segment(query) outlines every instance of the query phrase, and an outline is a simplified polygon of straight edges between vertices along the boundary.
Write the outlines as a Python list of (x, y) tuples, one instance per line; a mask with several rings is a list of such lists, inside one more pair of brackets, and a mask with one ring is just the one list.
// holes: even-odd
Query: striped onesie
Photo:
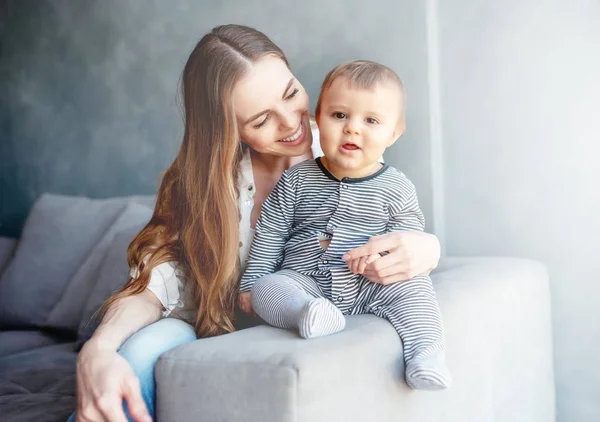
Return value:
[[(268, 323), (278, 327), (291, 329), (298, 328), (302, 337), (309, 338), (342, 330), (345, 322), (343, 315), (373, 314), (386, 319), (392, 324), (403, 341), (407, 383), (413, 388), (436, 389), (447, 387), (450, 382), (443, 356), (444, 343), (441, 316), (431, 281), (426, 275), (417, 276), (410, 280), (385, 286), (371, 282), (362, 275), (352, 273), (341, 255), (352, 249), (365, 244), (370, 237), (396, 231), (424, 229), (424, 218), (419, 206), (414, 186), (403, 173), (387, 165), (372, 175), (362, 178), (345, 178), (339, 180), (329, 172), (319, 159), (301, 162), (286, 171), (263, 205), (245, 270), (240, 283), (240, 292), (252, 291), (252, 304), (255, 311)], [(297, 320), (307, 312), (307, 305), (317, 308), (318, 326), (303, 330), (303, 324)], [(331, 240), (327, 249), (323, 249), (320, 240)], [(323, 306), (335, 309), (319, 313), (318, 309)]]

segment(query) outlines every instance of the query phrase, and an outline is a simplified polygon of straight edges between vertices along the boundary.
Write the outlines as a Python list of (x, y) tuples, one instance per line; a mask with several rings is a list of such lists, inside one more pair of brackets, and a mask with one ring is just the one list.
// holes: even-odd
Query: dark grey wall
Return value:
[(407, 173), (417, 185), (426, 217), (432, 216), (432, 193), (428, 114), (427, 54), (425, 6), (422, 2), (379, 0), (367, 2), (355, 0), (283, 2), (275, 0), (185, 1), (141, 1), (15, 0), (4, 2), (0, 34), (2, 41), (0, 64), (0, 143), (0, 234), (17, 236), (32, 202), (44, 191), (98, 197), (155, 192), (159, 174), (174, 157), (183, 132), (177, 97), (177, 85), (185, 60), (198, 39), (216, 24), (240, 23), (256, 27), (274, 39), (289, 57), (295, 73), (308, 90), (314, 106), (320, 84), (326, 72), (343, 60), (358, 58), (377, 60), (394, 68), (406, 82), (410, 98), (407, 133), (386, 155), (387, 160)]

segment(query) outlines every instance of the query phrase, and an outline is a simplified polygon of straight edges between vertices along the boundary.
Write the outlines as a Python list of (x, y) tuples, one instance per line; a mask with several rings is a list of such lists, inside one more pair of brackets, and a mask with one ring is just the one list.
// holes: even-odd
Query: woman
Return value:
[[(107, 301), (102, 323), (80, 352), (77, 364), (77, 421), (126, 421), (121, 401), (126, 400), (129, 420), (151, 421), (154, 413), (154, 366), (159, 356), (167, 350), (198, 338), (233, 332), (238, 277), (245, 261), (262, 204), (285, 170), (295, 164), (320, 154), (318, 141), (314, 142), (308, 112), (308, 97), (302, 85), (294, 78), (283, 52), (262, 33), (243, 26), (227, 25), (215, 28), (201, 39), (186, 63), (182, 80), (185, 115), (185, 133), (179, 153), (162, 178), (153, 218), (131, 243), (127, 254), (133, 277), (124, 289)], [(439, 244), (434, 235), (418, 232), (402, 232), (374, 237), (365, 245), (350, 252), (352, 258), (387, 251), (388, 255), (369, 266), (363, 274), (373, 282), (386, 284), (402, 281), (435, 268), (440, 255)], [(175, 311), (181, 319), (161, 317)]]

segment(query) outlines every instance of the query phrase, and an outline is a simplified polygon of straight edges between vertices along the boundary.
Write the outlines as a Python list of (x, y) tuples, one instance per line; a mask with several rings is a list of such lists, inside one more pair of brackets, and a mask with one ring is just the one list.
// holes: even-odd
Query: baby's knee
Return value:
[(253, 285), (251, 291), (253, 295), (260, 294), (266, 289), (270, 289), (275, 284), (279, 281), (281, 281), (281, 276), (276, 273), (272, 274), (269, 274), (261, 277), (256, 280)]

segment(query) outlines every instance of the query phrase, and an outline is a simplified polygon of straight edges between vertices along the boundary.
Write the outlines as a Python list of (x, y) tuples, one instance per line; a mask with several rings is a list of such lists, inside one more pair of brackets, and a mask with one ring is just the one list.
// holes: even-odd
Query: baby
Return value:
[(365, 266), (381, 256), (377, 255), (347, 263), (341, 258), (349, 250), (365, 244), (370, 237), (394, 231), (424, 230), (424, 220), (413, 185), (403, 173), (379, 161), (383, 152), (395, 142), (405, 129), (405, 94), (402, 82), (391, 69), (373, 62), (360, 60), (345, 63), (332, 70), (325, 78), (315, 112), (324, 156), (298, 164), (286, 171), (263, 205), (245, 272), (240, 283), (240, 305), (247, 310), (250, 299), (254, 311), (269, 324), (277, 327), (297, 330), (302, 338), (314, 338), (342, 331), (345, 325), (345, 315), (372, 314), (389, 320), (403, 341), (407, 384), (414, 389), (435, 390), (450, 387), (451, 379), (445, 362), (442, 319), (431, 280), (423, 274), (408, 281), (387, 285), (374, 284), (361, 274)]

